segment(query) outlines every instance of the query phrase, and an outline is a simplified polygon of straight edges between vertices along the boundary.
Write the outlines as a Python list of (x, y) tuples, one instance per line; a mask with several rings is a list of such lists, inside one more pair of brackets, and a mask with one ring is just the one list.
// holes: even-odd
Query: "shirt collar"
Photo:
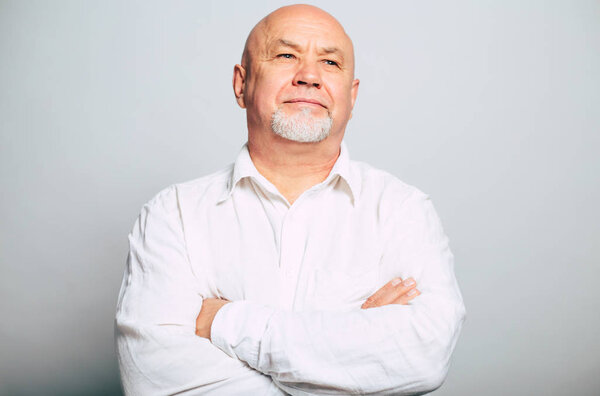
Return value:
[[(239, 181), (244, 178), (249, 177), (254, 179), (269, 190), (277, 191), (275, 187), (263, 176), (259, 173), (251, 159), (248, 149), (247, 142), (241, 149), (233, 166), (233, 170), (226, 189), (223, 193), (218, 202), (219, 203), (228, 199), (232, 194)], [(348, 191), (354, 205), (360, 192), (361, 184), (360, 176), (352, 169), (349, 155), (347, 147), (343, 140), (340, 146), (340, 154), (330, 173), (323, 183), (326, 184), (330, 182), (338, 175), (345, 182), (348, 187)]]
[(360, 193), (361, 183), (361, 178), (356, 169), (352, 168), (348, 148), (343, 140), (340, 147), (340, 154), (329, 175), (325, 181), (326, 183), (333, 179), (337, 175), (345, 182), (349, 189), (349, 191), (353, 204), (355, 205)]

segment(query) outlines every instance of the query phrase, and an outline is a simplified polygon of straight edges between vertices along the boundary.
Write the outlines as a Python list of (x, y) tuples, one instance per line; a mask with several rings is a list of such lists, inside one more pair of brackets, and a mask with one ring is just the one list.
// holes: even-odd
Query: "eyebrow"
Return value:
[[(298, 51), (302, 48), (300, 45), (294, 42), (284, 39), (279, 39), (277, 42), (278, 45), (291, 48)], [(337, 54), (341, 57), (343, 58), (342, 53), (340, 49), (336, 47), (323, 47), (319, 48), (319, 53), (330, 54)]]
[(300, 45), (291, 41), (290, 41), (283, 39), (279, 39), (277, 42), (278, 45), (292, 48), (296, 50), (298, 50), (300, 49)]

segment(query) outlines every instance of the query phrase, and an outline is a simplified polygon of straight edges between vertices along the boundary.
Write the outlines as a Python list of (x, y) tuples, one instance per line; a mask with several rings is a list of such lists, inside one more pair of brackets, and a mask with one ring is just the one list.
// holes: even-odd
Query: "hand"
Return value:
[(395, 278), (389, 282), (368, 298), (361, 307), (363, 309), (378, 307), (390, 304), (398, 304), (407, 305), (409, 301), (420, 295), (420, 291), (416, 289), (416, 281), (412, 278), (408, 278), (404, 281), (400, 278)]
[(205, 338), (211, 339), (211, 327), (215, 316), (221, 307), (230, 302), (230, 301), (224, 299), (212, 298), (207, 298), (203, 300), (201, 310), (197, 318), (196, 323), (196, 335)]

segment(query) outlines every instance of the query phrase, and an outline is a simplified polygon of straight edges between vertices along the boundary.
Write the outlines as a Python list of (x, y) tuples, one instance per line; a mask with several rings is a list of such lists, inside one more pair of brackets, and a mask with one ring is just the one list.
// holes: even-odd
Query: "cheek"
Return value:
[(335, 103), (335, 112), (340, 115), (346, 115), (350, 114), (352, 105), (352, 100), (351, 91), (347, 89), (341, 89), (336, 92), (333, 92)]
[(253, 97), (256, 103), (259, 108), (275, 106), (283, 95), (286, 85), (285, 80), (275, 75), (271, 75), (267, 77), (261, 77), (259, 81), (255, 84), (253, 92)]
[(336, 107), (341, 109), (344, 108), (351, 107), (352, 99), (352, 83), (345, 78), (340, 76), (335, 76), (338, 78), (332, 77), (328, 85), (328, 89), (329, 93), (334, 101)]

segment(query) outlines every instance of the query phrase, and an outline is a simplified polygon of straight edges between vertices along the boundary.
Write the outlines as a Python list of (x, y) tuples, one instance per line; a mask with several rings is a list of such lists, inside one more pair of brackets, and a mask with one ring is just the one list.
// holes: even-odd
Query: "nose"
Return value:
[(320, 88), (322, 84), (321, 78), (320, 71), (317, 65), (311, 62), (305, 62), (307, 61), (301, 63), (299, 68), (294, 78), (293, 83), (296, 86), (304, 86), (311, 87)]

